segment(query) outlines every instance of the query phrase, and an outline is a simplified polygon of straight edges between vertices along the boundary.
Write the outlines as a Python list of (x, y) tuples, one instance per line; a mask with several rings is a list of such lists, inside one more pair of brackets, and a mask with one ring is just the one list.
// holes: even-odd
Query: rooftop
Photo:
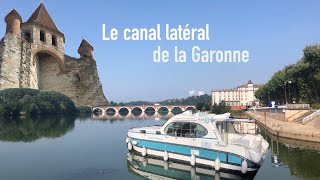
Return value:
[(43, 3), (41, 3), (38, 7), (33, 13), (30, 17), (25, 23), (35, 23), (43, 26), (51, 30), (58, 32), (62, 34), (57, 27), (52, 19)]
[(216, 92), (225, 91), (223, 92), (232, 91), (238, 91), (238, 88), (243, 88), (248, 87), (248, 84), (253, 84), (253, 86), (254, 87), (260, 87), (264, 84), (255, 84), (254, 85), (250, 79), (247, 84), (241, 84), (235, 88), (229, 89), (218, 89), (210, 91), (212, 92)]

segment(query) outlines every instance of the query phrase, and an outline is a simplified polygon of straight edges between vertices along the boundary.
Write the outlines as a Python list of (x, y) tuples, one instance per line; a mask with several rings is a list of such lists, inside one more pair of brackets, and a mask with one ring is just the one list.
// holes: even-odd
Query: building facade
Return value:
[(27, 21), (23, 22), (22, 18), (14, 8), (5, 18), (6, 26), (6, 33), (0, 42), (0, 90), (11, 88), (28, 88), (61, 92), (71, 98), (77, 106), (93, 106), (106, 104), (107, 101), (103, 93), (102, 86), (98, 74), (96, 62), (93, 58), (93, 47), (83, 38), (78, 51), (80, 58), (75, 58), (64, 54), (65, 38), (63, 33), (59, 30), (49, 14), (42, 2)]
[(237, 87), (232, 89), (212, 90), (212, 104), (217, 103), (217, 104), (221, 102), (221, 101), (225, 101), (227, 105), (232, 106), (252, 106), (254, 101), (255, 103), (257, 100), (255, 96), (255, 93), (259, 88), (261, 86), (263, 85), (259, 84), (253, 84), (251, 80), (249, 80), (247, 84), (241, 85)]

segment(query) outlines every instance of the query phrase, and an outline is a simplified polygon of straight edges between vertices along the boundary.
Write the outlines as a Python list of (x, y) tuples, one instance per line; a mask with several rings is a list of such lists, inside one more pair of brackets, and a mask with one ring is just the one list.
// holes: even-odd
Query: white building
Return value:
[(249, 80), (247, 84), (243, 85), (241, 85), (233, 89), (232, 89), (212, 90), (212, 104), (217, 103), (217, 104), (224, 100), (228, 106), (251, 106), (253, 102), (257, 100), (255, 96), (255, 93), (262, 84), (253, 84), (251, 80)]

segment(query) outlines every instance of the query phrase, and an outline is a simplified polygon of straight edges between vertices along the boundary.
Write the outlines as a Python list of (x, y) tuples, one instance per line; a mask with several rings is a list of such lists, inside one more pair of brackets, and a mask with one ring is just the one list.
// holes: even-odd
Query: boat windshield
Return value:
[(216, 122), (216, 125), (218, 130), (220, 134), (221, 140), (227, 144), (228, 144), (230, 137), (231, 137), (235, 134), (237, 134), (237, 132), (234, 127), (232, 122), (228, 121), (219, 121), (221, 122)]
[(221, 121), (216, 123), (217, 127), (217, 129), (218, 129), (220, 133), (227, 133), (236, 134), (237, 132), (234, 127), (232, 122), (228, 121)]

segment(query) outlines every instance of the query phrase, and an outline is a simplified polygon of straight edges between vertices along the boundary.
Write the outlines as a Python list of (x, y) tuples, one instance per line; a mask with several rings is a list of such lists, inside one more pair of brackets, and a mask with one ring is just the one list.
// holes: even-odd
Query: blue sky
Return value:
[[(302, 56), (302, 49), (307, 45), (320, 43), (320, 24), (318, 20), (320, 16), (320, 1), (313, 0), (307, 1), (300, 0), (294, 1), (287, 0), (283, 1), (233, 1), (229, 0), (219, 1), (174, 1), (170, 0), (152, 1), (85, 1), (81, 2), (73, 0), (64, 1), (58, 0), (30, 0), (26, 1), (16, 0), (0, 0), (0, 36), (5, 34), (4, 16), (15, 7), (25, 22), (41, 2), (45, 4), (51, 16), (60, 30), (64, 33), (66, 38), (65, 53), (72, 56), (79, 57), (77, 50), (83, 36), (95, 47), (94, 56), (98, 65), (98, 70), (105, 94), (108, 100), (126, 102), (136, 100), (156, 101), (171, 98), (178, 98), (187, 97), (190, 90), (203, 91), (208, 93), (213, 89), (230, 88), (246, 82), (250, 79), (255, 83), (265, 83), (272, 75), (276, 71), (291, 63), (297, 62)], [(102, 41), (102, 24), (122, 30), (126, 28), (155, 27), (158, 23), (162, 25), (169, 24), (173, 26), (189, 24), (195, 27), (210, 24), (210, 41), (125, 41), (120, 38), (116, 41)], [(171, 61), (165, 64), (155, 64), (152, 59), (152, 52), (159, 44), (161, 48), (172, 50), (175, 45), (188, 50), (196, 45), (203, 49), (222, 50), (249, 50), (251, 60), (247, 63), (197, 63), (189, 62), (182, 64)]]

